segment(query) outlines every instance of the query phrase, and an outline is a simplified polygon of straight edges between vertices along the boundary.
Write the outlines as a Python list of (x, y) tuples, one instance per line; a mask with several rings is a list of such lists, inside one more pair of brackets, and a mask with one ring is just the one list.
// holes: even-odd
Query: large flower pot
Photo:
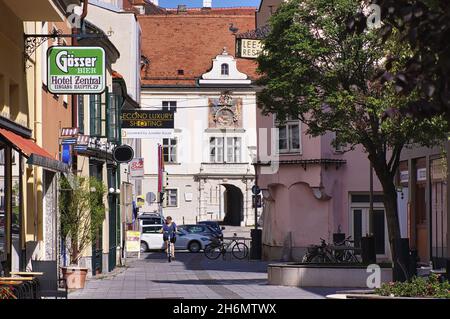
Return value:
[(67, 267), (62, 267), (63, 278), (66, 280), (68, 290), (69, 289), (80, 289), (84, 288), (85, 284), (86, 277), (88, 270), (89, 269), (75, 266), (73, 267), (69, 266)]

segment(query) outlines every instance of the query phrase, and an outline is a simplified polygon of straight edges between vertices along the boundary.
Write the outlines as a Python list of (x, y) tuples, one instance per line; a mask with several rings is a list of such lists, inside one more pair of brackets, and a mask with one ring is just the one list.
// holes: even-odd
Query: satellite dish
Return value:
[(134, 152), (133, 148), (128, 145), (122, 145), (114, 148), (112, 154), (113, 152), (113, 157), (116, 162), (119, 163), (127, 163), (131, 161), (134, 157)]

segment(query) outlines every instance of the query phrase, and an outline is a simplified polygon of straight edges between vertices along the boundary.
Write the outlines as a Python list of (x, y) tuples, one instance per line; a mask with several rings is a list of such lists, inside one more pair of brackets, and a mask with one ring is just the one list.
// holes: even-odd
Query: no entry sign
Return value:
[(48, 89), (51, 93), (60, 94), (91, 94), (102, 93), (105, 89), (105, 51), (100, 47), (54, 46), (56, 47), (50, 47), (47, 53), (47, 73), (48, 77), (47, 82)]

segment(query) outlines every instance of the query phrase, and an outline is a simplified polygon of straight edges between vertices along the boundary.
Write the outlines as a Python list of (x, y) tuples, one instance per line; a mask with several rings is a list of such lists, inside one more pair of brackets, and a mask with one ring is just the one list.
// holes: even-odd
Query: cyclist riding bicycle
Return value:
[(176, 242), (176, 238), (177, 226), (172, 220), (172, 216), (167, 216), (165, 223), (160, 231), (161, 232), (163, 233), (163, 239), (165, 243), (166, 249), (166, 253), (168, 254), (169, 243), (170, 245), (170, 254), (172, 259), (176, 258), (175, 257), (175, 253), (174, 244)]

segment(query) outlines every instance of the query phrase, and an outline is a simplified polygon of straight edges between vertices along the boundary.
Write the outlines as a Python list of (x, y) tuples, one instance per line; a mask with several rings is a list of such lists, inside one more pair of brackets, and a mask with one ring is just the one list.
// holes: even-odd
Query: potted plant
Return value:
[(60, 226), (61, 237), (69, 253), (70, 259), (70, 265), (67, 267), (61, 267), (63, 276), (67, 283), (67, 288), (72, 289), (84, 288), (85, 281), (88, 269), (83, 267), (79, 267), (79, 262), (83, 252), (96, 238), (98, 232), (105, 218), (105, 212), (104, 197), (106, 193), (106, 188), (103, 182), (93, 177), (86, 177), (71, 175), (66, 177), (62, 176), (60, 180), (60, 203), (59, 207), (61, 227)]

